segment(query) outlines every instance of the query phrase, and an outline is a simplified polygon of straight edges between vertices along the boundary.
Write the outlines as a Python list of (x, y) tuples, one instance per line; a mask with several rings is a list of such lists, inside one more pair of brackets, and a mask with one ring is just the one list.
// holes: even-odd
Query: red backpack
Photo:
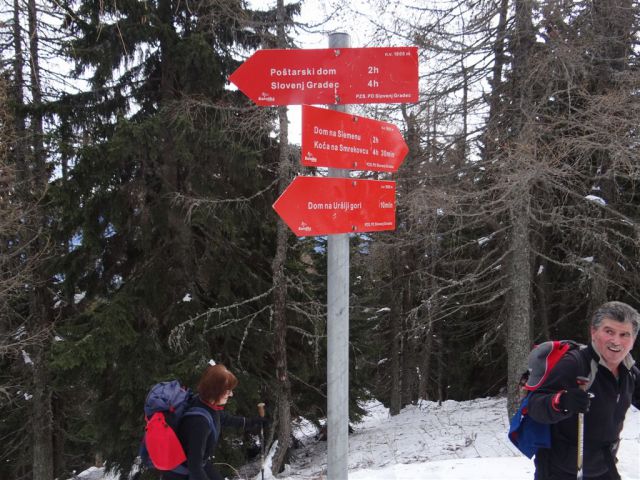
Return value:
[[(544, 382), (559, 360), (570, 352), (584, 349), (586, 346), (567, 340), (560, 341), (548, 341), (535, 346), (530, 353), (528, 359), (528, 369), (523, 375), (520, 382), (524, 395), (518, 410), (511, 419), (508, 436), (512, 443), (525, 455), (529, 458), (533, 457), (539, 448), (550, 448), (551, 440), (550, 425), (537, 422), (528, 416), (528, 402), (532, 392), (538, 389)], [(597, 362), (591, 358), (587, 389), (593, 384), (598, 368)]]
[(190, 390), (181, 386), (179, 381), (175, 380), (168, 382), (162, 382), (155, 385), (151, 388), (146, 398), (144, 409), (146, 423), (145, 430), (140, 449), (140, 455), (143, 461), (148, 467), (163, 471), (171, 471), (183, 475), (189, 474), (186, 465), (186, 454), (176, 434), (176, 430), (182, 418), (186, 416), (198, 415), (204, 417), (208, 422), (212, 436), (217, 440), (218, 434), (212, 417), (208, 411), (201, 407), (192, 406), (194, 395)]

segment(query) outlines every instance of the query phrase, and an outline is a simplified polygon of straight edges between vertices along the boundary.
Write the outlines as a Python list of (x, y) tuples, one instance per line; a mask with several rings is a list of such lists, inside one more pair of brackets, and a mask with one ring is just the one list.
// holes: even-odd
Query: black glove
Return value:
[(257, 416), (253, 417), (246, 418), (245, 426), (245, 430), (254, 433), (259, 433), (261, 429), (266, 431), (272, 422), (270, 418)]
[(577, 388), (571, 388), (565, 391), (560, 397), (559, 402), (559, 406), (561, 409), (570, 413), (584, 413), (588, 412), (590, 404), (590, 398), (588, 393), (582, 389), (575, 387)]

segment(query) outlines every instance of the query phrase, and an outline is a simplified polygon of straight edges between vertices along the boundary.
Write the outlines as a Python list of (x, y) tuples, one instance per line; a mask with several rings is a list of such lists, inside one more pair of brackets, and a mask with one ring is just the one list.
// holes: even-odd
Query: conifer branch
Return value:
[[(213, 315), (221, 315), (235, 309), (252, 304), (272, 294), (273, 288), (270, 289), (260, 294), (245, 300), (221, 307), (216, 307), (210, 308), (205, 311), (182, 322), (172, 329), (168, 341), (169, 345), (179, 351), (186, 340), (185, 337), (186, 329), (194, 327), (200, 321), (207, 323)], [(231, 325), (245, 321), (248, 319), (252, 320), (259, 314), (269, 308), (269, 306), (262, 308), (256, 312), (253, 312), (242, 317), (236, 317), (227, 319), (216, 325), (207, 328), (208, 331), (212, 330), (225, 328)]]

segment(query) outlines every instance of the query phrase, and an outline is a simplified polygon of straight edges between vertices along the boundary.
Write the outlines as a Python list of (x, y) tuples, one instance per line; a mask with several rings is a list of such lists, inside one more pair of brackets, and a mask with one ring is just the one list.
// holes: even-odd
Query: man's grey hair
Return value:
[(591, 321), (591, 326), (597, 329), (601, 324), (604, 319), (609, 319), (623, 323), (630, 323), (632, 327), (634, 338), (637, 336), (640, 325), (640, 314), (631, 306), (625, 303), (617, 301), (613, 301), (602, 304), (593, 314)]

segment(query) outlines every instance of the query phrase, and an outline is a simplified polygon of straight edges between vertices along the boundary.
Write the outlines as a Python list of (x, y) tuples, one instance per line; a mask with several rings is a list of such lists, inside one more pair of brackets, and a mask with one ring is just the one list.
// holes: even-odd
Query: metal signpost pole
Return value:
[[(349, 234), (328, 235), (327, 333), (327, 406), (328, 410), (327, 425), (328, 459), (327, 458), (328, 480), (347, 480), (348, 472), (348, 424), (349, 362)], [(350, 47), (350, 35), (343, 33), (334, 33), (329, 36), (329, 48), (337, 50)], [(329, 168), (328, 176), (333, 177), (348, 177), (348, 170)], [(343, 105), (331, 105), (330, 108), (342, 112), (347, 112), (347, 107)]]

